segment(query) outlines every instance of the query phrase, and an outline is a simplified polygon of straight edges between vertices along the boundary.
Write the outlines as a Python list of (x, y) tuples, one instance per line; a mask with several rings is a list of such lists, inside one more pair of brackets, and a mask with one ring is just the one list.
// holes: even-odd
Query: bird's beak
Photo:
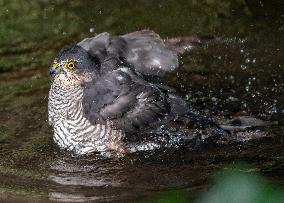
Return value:
[(49, 71), (50, 75), (50, 79), (53, 81), (56, 74), (60, 72), (61, 68), (59, 67), (54, 67), (53, 65), (50, 69), (50, 73)]

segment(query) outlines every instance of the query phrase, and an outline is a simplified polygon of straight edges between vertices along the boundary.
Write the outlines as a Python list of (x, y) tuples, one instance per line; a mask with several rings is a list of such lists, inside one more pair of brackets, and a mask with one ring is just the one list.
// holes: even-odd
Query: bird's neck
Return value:
[(54, 126), (54, 120), (58, 120), (56, 121), (68, 119), (68, 115), (73, 112), (68, 111), (72, 109), (82, 110), (83, 109), (77, 107), (81, 107), (81, 103), (83, 94), (83, 89), (84, 88), (79, 85), (75, 85), (69, 86), (68, 87), (59, 85), (60, 84), (53, 83), (50, 90), (49, 95), (48, 109), (49, 111), (49, 123)]

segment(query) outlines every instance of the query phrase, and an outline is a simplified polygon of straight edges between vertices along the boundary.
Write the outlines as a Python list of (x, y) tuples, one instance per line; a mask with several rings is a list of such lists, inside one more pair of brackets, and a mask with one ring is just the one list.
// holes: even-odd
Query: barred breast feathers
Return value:
[(124, 134), (122, 131), (116, 130), (111, 129), (111, 124), (108, 120), (105, 125), (101, 124), (92, 125), (84, 115), (83, 111), (82, 102), (83, 88), (79, 86), (65, 89), (54, 84), (50, 89), (49, 98), (48, 110), (49, 114), (49, 122), (54, 128), (54, 141), (62, 148), (75, 151), (78, 154), (84, 154), (89, 153), (95, 151), (107, 151), (107, 143), (120, 142)]

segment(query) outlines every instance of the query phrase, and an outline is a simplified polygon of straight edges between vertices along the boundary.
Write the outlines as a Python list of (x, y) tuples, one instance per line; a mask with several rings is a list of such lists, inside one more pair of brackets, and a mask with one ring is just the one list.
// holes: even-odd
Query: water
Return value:
[[(141, 0), (135, 1), (86, 1), (82, 2), (61, 0), (49, 1), (35, 1), (24, 2), (17, 0), (8, 1), (0, 0), (0, 56), (0, 176), (0, 186), (1, 198), (8, 202), (28, 202), (32, 201), (47, 202), (52, 200), (69, 201), (125, 201), (142, 200), (147, 197), (173, 190), (183, 190), (195, 197), (207, 188), (212, 174), (228, 164), (237, 161), (245, 161), (254, 164), (254, 169), (281, 185), (284, 184), (283, 164), (284, 100), (283, 88), (284, 64), (283, 50), (284, 46), (284, 10), (282, 1), (262, 1), (262, 5), (249, 1), (236, 0), (232, 1), (172, 1), (146, 2)], [(105, 31), (115, 34), (121, 34), (145, 28), (153, 29), (164, 37), (187, 35), (197, 33), (216, 36), (215, 41), (181, 58), (181, 65), (177, 72), (168, 75), (163, 79), (191, 104), (192, 108), (204, 115), (208, 115), (221, 122), (240, 116), (249, 116), (274, 123), (271, 125), (247, 129), (227, 137), (219, 138), (209, 130), (193, 129), (185, 133), (180, 132), (168, 133), (166, 137), (161, 136), (151, 137), (152, 149), (135, 152), (121, 158), (106, 158), (96, 155), (78, 158), (60, 151), (52, 142), (52, 130), (47, 123), (47, 101), (49, 86), (48, 67), (56, 53), (65, 45), (77, 42), (83, 38)], [(139, 146), (146, 144), (142, 140)], [(163, 147), (156, 147), (158, 142)]]

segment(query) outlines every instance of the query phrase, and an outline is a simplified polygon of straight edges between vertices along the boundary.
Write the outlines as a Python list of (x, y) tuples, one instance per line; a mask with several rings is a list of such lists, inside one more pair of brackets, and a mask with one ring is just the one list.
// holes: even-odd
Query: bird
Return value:
[(164, 40), (156, 33), (150, 30), (143, 30), (121, 35), (112, 35), (106, 32), (84, 39), (76, 44), (69, 45), (61, 49), (50, 66), (50, 72), (51, 84), (48, 101), (48, 120), (54, 131), (53, 139), (60, 148), (82, 155), (99, 152), (113, 151), (123, 155), (128, 152), (124, 140), (126, 135), (136, 136), (144, 130), (166, 123), (176, 117), (186, 114), (190, 110), (187, 102), (177, 95), (174, 90), (161, 82), (160, 78), (169, 72), (173, 72), (179, 65), (179, 56), (202, 42), (202, 38), (191, 36), (180, 38), (172, 38)]

